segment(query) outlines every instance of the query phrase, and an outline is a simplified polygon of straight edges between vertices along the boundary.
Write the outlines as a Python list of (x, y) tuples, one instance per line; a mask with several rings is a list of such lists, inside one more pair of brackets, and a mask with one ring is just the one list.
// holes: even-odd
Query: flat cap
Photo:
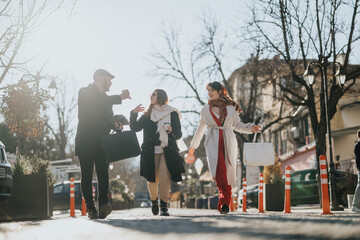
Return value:
[(107, 71), (103, 69), (97, 69), (94, 73), (93, 77), (94, 79), (99, 76), (110, 76), (112, 80), (115, 76), (111, 74)]

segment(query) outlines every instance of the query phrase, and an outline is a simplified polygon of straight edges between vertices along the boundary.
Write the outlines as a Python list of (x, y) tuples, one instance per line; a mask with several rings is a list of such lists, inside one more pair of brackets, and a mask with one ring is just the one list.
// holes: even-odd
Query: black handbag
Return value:
[(107, 162), (112, 162), (126, 159), (135, 157), (140, 155), (141, 151), (135, 131), (124, 131), (122, 132), (117, 132), (113, 134), (110, 134), (101, 138), (101, 146)]

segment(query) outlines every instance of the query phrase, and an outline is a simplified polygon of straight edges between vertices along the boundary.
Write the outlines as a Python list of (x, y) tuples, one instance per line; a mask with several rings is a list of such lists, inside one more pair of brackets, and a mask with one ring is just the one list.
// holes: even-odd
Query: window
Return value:
[(5, 156), (4, 149), (2, 148), (0, 148), (0, 153), (1, 151), (0, 156), (0, 162), (5, 162)]
[(61, 193), (64, 187), (62, 186), (64, 185), (57, 185), (59, 186), (55, 186), (53, 190), (53, 193)]
[(74, 188), (75, 192), (76, 193), (80, 193), (81, 192), (80, 187), (80, 182), (79, 184), (75, 183), (75, 190)]
[(316, 181), (317, 177), (317, 176), (316, 172), (310, 172), (306, 173), (304, 177), (304, 181)]
[(300, 173), (298, 174), (296, 174), (291, 177), (291, 180), (294, 182), (300, 182), (301, 180), (301, 175), (303, 174)]

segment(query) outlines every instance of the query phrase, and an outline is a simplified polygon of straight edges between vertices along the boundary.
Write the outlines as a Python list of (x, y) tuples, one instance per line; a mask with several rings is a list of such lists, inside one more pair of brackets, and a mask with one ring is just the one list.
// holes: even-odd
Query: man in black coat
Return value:
[(360, 130), (358, 130), (357, 135), (358, 139), (355, 145), (354, 151), (358, 173), (358, 179), (357, 186), (355, 190), (354, 196), (353, 203), (352, 211), (360, 213)]
[[(113, 113), (112, 106), (115, 104), (121, 104), (124, 99), (130, 98), (129, 91), (124, 89), (120, 95), (107, 96), (106, 92), (110, 90), (111, 80), (115, 77), (107, 71), (103, 69), (97, 69), (93, 76), (94, 82), (86, 87), (80, 89), (78, 99), (78, 124), (75, 142), (75, 154), (79, 158), (81, 169), (81, 188), (85, 200), (89, 218), (94, 219), (99, 218), (103, 219), (111, 213), (112, 209), (108, 197), (109, 184), (108, 165), (102, 152), (100, 143), (100, 139), (109, 133), (111, 129), (117, 129), (121, 128), (120, 123), (113, 122)], [(99, 195), (98, 199), (99, 207), (99, 212), (96, 210), (92, 194), (92, 183), (94, 163), (98, 180), (98, 189)]]

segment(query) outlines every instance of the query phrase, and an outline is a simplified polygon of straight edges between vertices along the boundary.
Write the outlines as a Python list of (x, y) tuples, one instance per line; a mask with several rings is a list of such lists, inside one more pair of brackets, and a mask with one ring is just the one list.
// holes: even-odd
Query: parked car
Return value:
[[(304, 170), (296, 171), (291, 174), (291, 205), (308, 204), (319, 204), (319, 193), (320, 193), (317, 180), (318, 174), (316, 169), (308, 169)], [(353, 194), (355, 190), (357, 182), (357, 176), (348, 172), (336, 171), (336, 182), (337, 198), (340, 205), (347, 206), (347, 194)], [(257, 207), (258, 203), (258, 184), (247, 186), (247, 206), (253, 207)], [(239, 205), (242, 205), (242, 189), (239, 192)]]
[[(291, 174), (291, 205), (304, 204), (319, 204), (319, 195), (320, 191), (317, 179), (318, 178), (318, 174), (316, 169), (309, 169), (305, 170), (297, 171)], [(357, 178), (356, 175), (346, 172), (340, 171), (336, 171), (335, 177), (336, 179), (336, 193), (339, 205), (347, 206), (347, 194), (353, 194), (355, 190), (357, 182)]]
[(12, 186), (13, 184), (12, 169), (10, 164), (8, 163), (5, 150), (5, 146), (0, 140), (0, 201), (9, 199), (11, 195)]
[(145, 202), (141, 202), (140, 207), (142, 208), (146, 208), (151, 206), (151, 205), (150, 201), (143, 201)]
[[(246, 195), (247, 201), (247, 206), (250, 207), (257, 207), (258, 205), (258, 184), (254, 184), (254, 185), (247, 186), (247, 197)], [(243, 196), (243, 192), (242, 188), (239, 192), (238, 197), (238, 202), (240, 206), (242, 206)]]
[[(56, 210), (69, 210), (70, 208), (70, 181), (63, 181), (65, 182), (58, 183), (54, 185), (53, 192), (53, 209)], [(75, 208), (77, 209), (81, 209), (82, 203), (82, 194), (81, 190), (80, 181), (74, 181), (75, 189)], [(97, 182), (93, 182), (93, 185), (95, 189), (95, 202), (97, 202), (98, 194), (98, 187)], [(113, 200), (111, 191), (109, 191), (109, 201), (112, 202)]]

